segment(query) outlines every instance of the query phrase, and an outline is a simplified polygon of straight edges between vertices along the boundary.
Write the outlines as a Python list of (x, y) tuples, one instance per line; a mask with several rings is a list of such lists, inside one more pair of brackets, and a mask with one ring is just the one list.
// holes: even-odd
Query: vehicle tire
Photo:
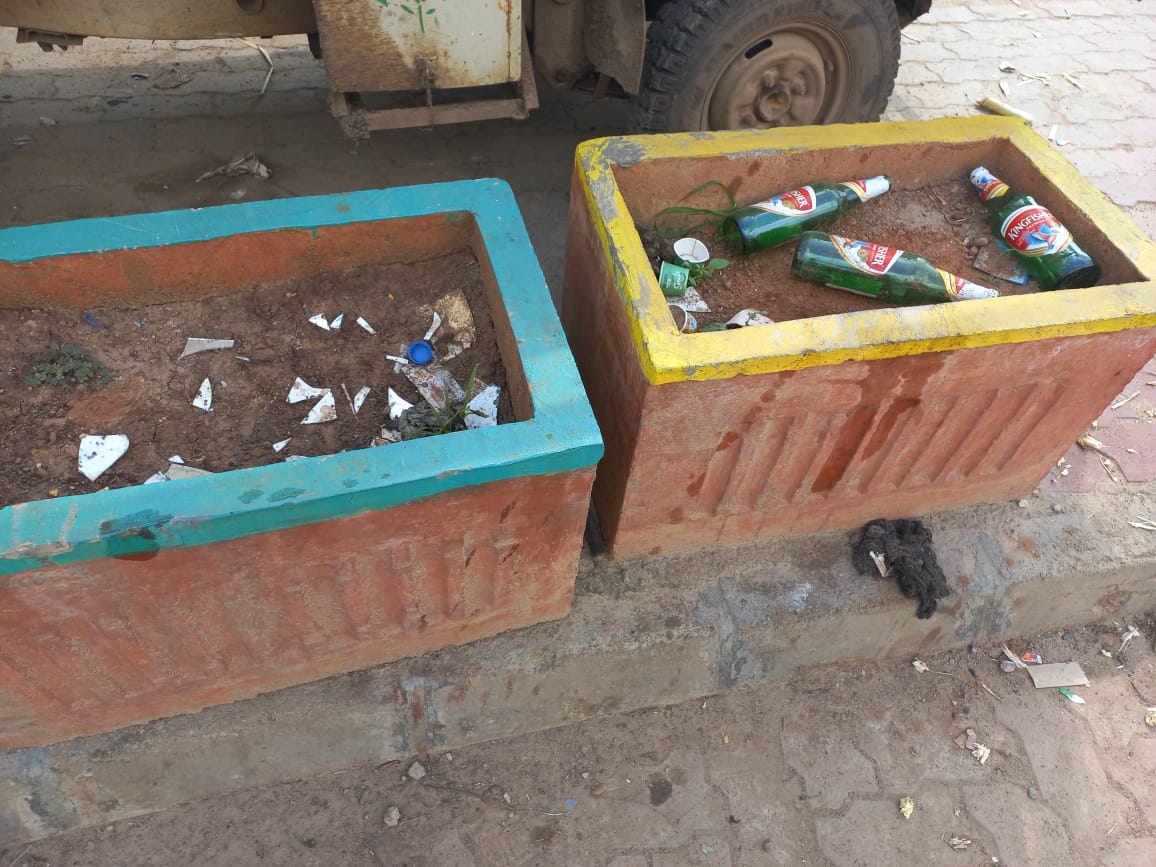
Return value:
[(894, 0), (669, 0), (649, 27), (646, 59), (635, 114), (635, 127), (642, 132), (751, 128), (878, 120), (894, 87), (900, 51), (900, 28)]

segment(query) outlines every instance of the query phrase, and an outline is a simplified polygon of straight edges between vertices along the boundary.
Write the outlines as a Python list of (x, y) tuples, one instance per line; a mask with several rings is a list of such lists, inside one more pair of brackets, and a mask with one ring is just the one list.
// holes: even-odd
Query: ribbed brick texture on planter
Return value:
[(0, 748), (35, 746), (206, 707), (563, 616), (569, 609), (600, 438), (511, 192), (501, 181), (475, 181), (5, 230), (0, 236), (0, 304), (70, 304), (75, 284), (69, 275), (86, 274), (89, 304), (194, 297), (206, 287), (244, 288), (250, 281), (304, 275), (360, 262), (414, 260), (469, 247), (480, 261), (517, 420), (496, 427), (167, 483), (22, 504), (0, 510)]
[(567, 615), (575, 573), (575, 539), (581, 539), (593, 470), (508, 480), (441, 494), (389, 509), (201, 546), (88, 561), (84, 567), (53, 566), (0, 579), (0, 697), (0, 746), (6, 748), (58, 740), (213, 705)]
[[(574, 175), (562, 318), (607, 445), (592, 494), (604, 534), (615, 555), (671, 552), (858, 525), (872, 518), (910, 516), (1021, 496), (1029, 491), (1156, 350), (1156, 247), (1039, 138), (1017, 121), (978, 118), (917, 123), (597, 140), (580, 146)], [(1047, 203), (1105, 268), (1098, 288), (812, 318), (734, 332), (678, 334), (635, 230), (685, 191), (716, 178), (739, 190), (740, 201), (807, 182), (886, 173), (900, 186), (915, 187), (965, 173), (983, 162), (1016, 187), (1048, 188)]]

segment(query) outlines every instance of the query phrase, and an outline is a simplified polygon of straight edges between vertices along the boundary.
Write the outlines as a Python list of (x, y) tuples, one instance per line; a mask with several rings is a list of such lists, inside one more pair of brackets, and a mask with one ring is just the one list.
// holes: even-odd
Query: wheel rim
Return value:
[(723, 69), (704, 104), (702, 129), (762, 128), (825, 123), (834, 119), (845, 102), (852, 65), (849, 51), (834, 32), (820, 25), (801, 23), (775, 30), (749, 42)]

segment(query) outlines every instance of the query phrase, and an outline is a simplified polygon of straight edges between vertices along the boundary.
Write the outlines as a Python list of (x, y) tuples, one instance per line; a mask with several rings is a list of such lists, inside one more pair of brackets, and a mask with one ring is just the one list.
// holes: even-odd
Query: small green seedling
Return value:
[(709, 277), (715, 273), (722, 270), (730, 264), (730, 260), (719, 258), (713, 258), (705, 263), (686, 263), (685, 266), (689, 272), (688, 283), (692, 286), (697, 286), (700, 281)]
[(83, 389), (88, 388), (99, 389), (115, 378), (115, 372), (110, 370), (94, 356), (91, 350), (79, 346), (65, 344), (56, 349), (46, 351), (39, 356), (36, 363), (24, 379), (25, 385), (30, 387), (51, 386), (68, 386)]

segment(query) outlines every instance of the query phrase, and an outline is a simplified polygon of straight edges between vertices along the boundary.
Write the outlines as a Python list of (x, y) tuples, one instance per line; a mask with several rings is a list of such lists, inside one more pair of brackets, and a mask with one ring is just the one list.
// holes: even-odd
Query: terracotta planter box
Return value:
[(197, 297), (207, 287), (238, 290), (266, 280), (308, 276), (340, 267), (386, 261), (415, 261), (469, 248), (480, 264), (517, 421), (495, 427), (167, 483), (27, 503), (0, 510), (0, 748), (35, 746), (221, 703), (566, 615), (569, 609), (594, 469), (603, 447), (513, 196), (503, 181), (485, 180), (17, 228), (0, 232), (0, 304), (11, 307), (151, 302)]
[[(990, 117), (907, 123), (784, 129), (773, 131), (600, 139), (579, 146), (573, 183), (562, 318), (607, 446), (592, 495), (608, 542), (617, 555), (668, 552), (858, 525), (874, 517), (913, 516), (1026, 494), (1156, 350), (1156, 247), (1049, 146), (1019, 121)], [(1103, 267), (1103, 286), (937, 306), (876, 310), (798, 320), (734, 332), (679, 335), (642, 248), (634, 222), (647, 223), (676, 196), (714, 178), (739, 190), (740, 205), (812, 180), (891, 175), (898, 188), (915, 188), (965, 174), (982, 163), (1012, 185), (1035, 189)]]

